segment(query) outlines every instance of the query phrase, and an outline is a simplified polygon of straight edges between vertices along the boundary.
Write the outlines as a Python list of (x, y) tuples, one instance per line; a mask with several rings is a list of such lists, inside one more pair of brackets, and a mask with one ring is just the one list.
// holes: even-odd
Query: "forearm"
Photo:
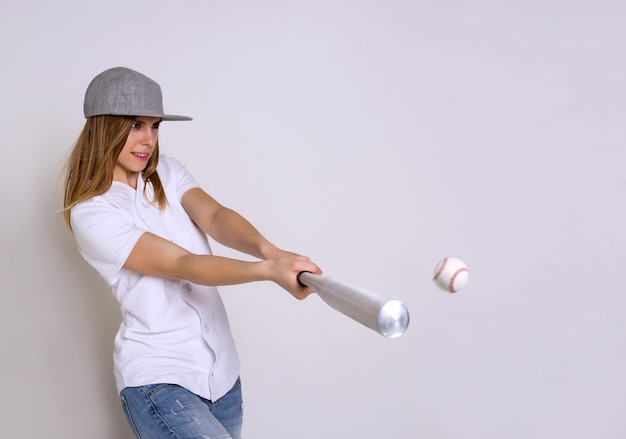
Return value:
[(207, 232), (214, 239), (221, 244), (234, 249), (261, 259), (269, 257), (271, 253), (276, 252), (278, 249), (264, 237), (254, 226), (238, 213), (226, 207), (222, 207), (216, 213), (210, 228)]
[(260, 259), (266, 259), (276, 254), (278, 249), (265, 239), (254, 226), (239, 214), (219, 203), (200, 188), (193, 188), (186, 192), (181, 199), (183, 206), (192, 219), (202, 231), (221, 244), (239, 251), (256, 257)]
[(177, 258), (173, 264), (172, 271), (169, 275), (174, 278), (184, 279), (197, 284), (212, 286), (219, 286), (232, 285), (265, 280), (269, 280), (268, 271), (265, 267), (263, 262), (253, 262), (237, 260), (218, 256), (208, 255), (187, 254)]
[(224, 286), (265, 280), (272, 281), (288, 291), (296, 298), (303, 299), (312, 292), (309, 288), (301, 286), (297, 279), (297, 274), (303, 271), (307, 271), (319, 274), (321, 273), (318, 267), (306, 258), (299, 257), (297, 258), (288, 256), (254, 262), (243, 261), (209, 255), (188, 254), (177, 257), (169, 277), (185, 279), (198, 284), (213, 286)]

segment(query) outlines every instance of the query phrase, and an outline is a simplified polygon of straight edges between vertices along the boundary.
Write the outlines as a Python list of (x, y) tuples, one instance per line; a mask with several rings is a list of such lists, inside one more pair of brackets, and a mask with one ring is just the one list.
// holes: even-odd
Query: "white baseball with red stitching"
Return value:
[(469, 272), (468, 268), (464, 262), (457, 258), (451, 257), (446, 257), (435, 266), (433, 281), (442, 289), (450, 293), (456, 293), (466, 286), (469, 278)]

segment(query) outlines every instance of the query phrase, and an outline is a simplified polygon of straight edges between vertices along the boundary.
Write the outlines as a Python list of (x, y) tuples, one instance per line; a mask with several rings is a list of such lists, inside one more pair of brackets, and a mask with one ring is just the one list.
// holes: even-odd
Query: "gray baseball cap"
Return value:
[(105, 71), (96, 76), (89, 85), (86, 91), (84, 103), (84, 114), (86, 118), (99, 115), (144, 116), (157, 117), (167, 121), (183, 121), (192, 120), (192, 117), (164, 114), (161, 88), (155, 81), (140, 73), (131, 69), (123, 67), (116, 67)]

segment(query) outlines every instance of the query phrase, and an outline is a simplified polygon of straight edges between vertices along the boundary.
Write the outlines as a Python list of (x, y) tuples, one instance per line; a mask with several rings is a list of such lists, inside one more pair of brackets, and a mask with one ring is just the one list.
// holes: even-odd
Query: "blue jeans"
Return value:
[(180, 386), (171, 384), (156, 384), (124, 388), (120, 394), (124, 411), (129, 423), (138, 439), (159, 439), (164, 438), (175, 439), (241, 439), (242, 422), (243, 418), (241, 384), (239, 378), (235, 385), (228, 393), (218, 400), (213, 402), (200, 397)]

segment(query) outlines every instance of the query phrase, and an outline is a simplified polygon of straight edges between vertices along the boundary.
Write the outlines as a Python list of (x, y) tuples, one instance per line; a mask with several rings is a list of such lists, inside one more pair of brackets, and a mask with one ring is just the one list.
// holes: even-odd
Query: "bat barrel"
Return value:
[(409, 313), (407, 307), (401, 302), (397, 300), (388, 300), (380, 309), (377, 318), (377, 331), (382, 335), (388, 338), (396, 338), (403, 334), (407, 329), (409, 322)]
[(327, 276), (304, 272), (299, 274), (298, 279), (301, 283), (313, 289), (327, 304), (345, 315), (388, 338), (397, 338), (405, 332), (409, 323), (409, 315), (408, 310), (404, 304), (397, 300), (390, 299), (378, 293), (344, 280)]

